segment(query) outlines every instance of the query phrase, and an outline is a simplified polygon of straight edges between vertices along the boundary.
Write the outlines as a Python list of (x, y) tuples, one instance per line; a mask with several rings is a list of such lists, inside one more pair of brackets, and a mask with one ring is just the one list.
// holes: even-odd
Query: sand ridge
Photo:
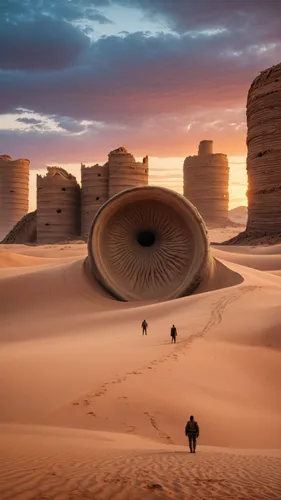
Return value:
[[(3, 500), (14, 498), (30, 498), (41, 500), (46, 500), (58, 497), (63, 500), (81, 500), (128, 499), (139, 500), (157, 498), (164, 500), (175, 498), (184, 498), (197, 499), (214, 498), (223, 500), (233, 498), (240, 500), (269, 498), (273, 500), (280, 500), (280, 470), (281, 458), (269, 450), (259, 454), (240, 451), (206, 449), (195, 456), (187, 454), (185, 449), (180, 447), (166, 448), (149, 441), (114, 434), (107, 440), (103, 434), (93, 433), (89, 436), (69, 430), (65, 436), (62, 431), (44, 429), (38, 434), (35, 428), (25, 431), (8, 429), (2, 444), (2, 450), (8, 454), (8, 459), (0, 459), (1, 471), (0, 493)], [(19, 442), (30, 458), (28, 462), (17, 451)], [(10, 484), (12, 478), (14, 482), (10, 488), (5, 488), (5, 484)], [(14, 470), (20, 471), (15, 477)]]

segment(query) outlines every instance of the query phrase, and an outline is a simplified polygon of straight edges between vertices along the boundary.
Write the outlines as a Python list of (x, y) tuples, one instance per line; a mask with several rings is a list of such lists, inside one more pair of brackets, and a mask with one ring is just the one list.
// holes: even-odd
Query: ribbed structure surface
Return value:
[(212, 265), (206, 228), (204, 222), (193, 205), (181, 195), (168, 189), (151, 186), (143, 186), (129, 189), (119, 193), (110, 199), (103, 206), (92, 223), (88, 240), (88, 258), (92, 273), (104, 288), (120, 300), (127, 301), (168, 300), (192, 293), (209, 275)]
[(136, 162), (134, 156), (127, 152), (125, 148), (121, 147), (109, 153), (108, 157), (109, 179), (109, 198), (126, 189), (139, 186), (148, 185), (148, 158), (144, 157), (143, 162)]
[(48, 167), (48, 174), (44, 177), (37, 175), (37, 244), (53, 243), (77, 237), (80, 233), (80, 188), (75, 178), (64, 170), (56, 167)]
[(21, 218), (28, 212), (29, 194), (29, 169), (30, 161), (27, 159), (21, 159), (13, 160), (9, 155), (0, 156), (0, 239), (4, 238), (6, 235)]
[(103, 166), (97, 165), (86, 167), (85, 165), (81, 165), (81, 182), (82, 186), (81, 195), (81, 220), (82, 234), (85, 238), (88, 235), (89, 229), (94, 217), (100, 208), (108, 199), (108, 166), (107, 164)]
[(247, 123), (248, 127), (247, 140), (248, 151), (247, 160), (248, 188), (248, 216), (247, 231), (273, 234), (281, 232), (281, 63), (262, 72), (253, 82), (248, 92), (247, 107)]

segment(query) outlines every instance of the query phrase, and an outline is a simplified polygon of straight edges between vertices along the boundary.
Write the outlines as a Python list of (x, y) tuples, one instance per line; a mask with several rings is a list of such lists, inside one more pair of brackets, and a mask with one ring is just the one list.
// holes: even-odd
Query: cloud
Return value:
[[(185, 114), (206, 107), (234, 107), (233, 103), (242, 106), (245, 102), (247, 90), (252, 80), (260, 70), (278, 61), (280, 44), (260, 53), (259, 46), (245, 45), (238, 57), (234, 54), (238, 47), (236, 40), (232, 41), (227, 33), (222, 33), (208, 39), (204, 38), (197, 40), (187, 35), (177, 36), (165, 34), (151, 36), (141, 33), (134, 33), (124, 37), (111, 36), (97, 40), (80, 56), (78, 63), (58, 71), (42, 71), (38, 72), (20, 71), (0, 71), (0, 93), (6, 97), (0, 103), (0, 112), (5, 113), (10, 112), (17, 107), (24, 107), (45, 114), (68, 116), (77, 120), (91, 120), (118, 123), (141, 123), (150, 117), (170, 113)], [(226, 46), (230, 47), (233, 53), (224, 51)]]
[(258, 36), (260, 41), (263, 38), (270, 38), (280, 34), (280, 26), (279, 21), (281, 13), (281, 3), (275, 0), (268, 0), (265, 4), (264, 0), (190, 0), (186, 1), (164, 0), (116, 0), (119, 4), (138, 7), (150, 18), (153, 16), (156, 18), (163, 17), (171, 29), (179, 33), (184, 33), (188, 31), (195, 33), (210, 33), (214, 30), (225, 29), (233, 33), (240, 34), (246, 31)]
[(0, 115), (0, 131), (19, 131), (23, 134), (27, 134), (29, 132), (49, 132), (58, 134), (71, 135), (79, 134), (85, 132), (88, 128), (90, 124), (92, 127), (94, 122), (79, 122), (68, 117), (63, 117), (55, 115), (51, 116), (35, 113), (27, 109), (22, 108), (18, 108), (12, 113), (4, 115)]
[(37, 119), (31, 118), (17, 118), (16, 121), (21, 123), (29, 125), (34, 125), (42, 123), (40, 122), (42, 121)]
[[(39, 168), (46, 163), (68, 163), (93, 162), (105, 162), (109, 151), (124, 144), (137, 158), (145, 155), (162, 157), (177, 156), (184, 157), (197, 152), (199, 141), (203, 139), (213, 139), (215, 151), (234, 155), (245, 154), (245, 130), (233, 130), (230, 123), (232, 112), (218, 109), (212, 111), (179, 117), (170, 115), (166, 117), (150, 119), (138, 127), (128, 126), (125, 130), (121, 127), (98, 123), (89, 125), (82, 134), (59, 133), (51, 130), (42, 133), (32, 130), (21, 133), (17, 131), (3, 131), (1, 135), (7, 153), (14, 157), (25, 156), (31, 160), (31, 168)], [(216, 129), (204, 131), (203, 125), (214, 121), (218, 116), (221, 121), (223, 130)], [(245, 120), (245, 111), (241, 109), (240, 114), (236, 113), (237, 122)], [(185, 130), (191, 118), (194, 121), (190, 131)]]
[(87, 124), (83, 123), (84, 122), (79, 122), (73, 119), (68, 117), (63, 117), (56, 116), (52, 117), (56, 122), (59, 127), (64, 130), (71, 133), (81, 133), (87, 130)]
[[(51, 152), (58, 156), (58, 161), (78, 161), (82, 154), (89, 158), (124, 143), (137, 155), (149, 154), (158, 156), (183, 155), (196, 151), (199, 139), (210, 137), (217, 141), (219, 151), (245, 151), (245, 108), (247, 92), (253, 78), (262, 70), (280, 61), (281, 33), (276, 26), (281, 2), (269, 1), (263, 9), (260, 1), (223, 0), (178, 2), (167, 0), (130, 0), (126, 5), (140, 8), (146, 16), (163, 16), (173, 32), (152, 34), (146, 32), (124, 33), (120, 36), (106, 36), (90, 41), (74, 23), (85, 24), (99, 12), (106, 3), (101, 0), (61, 0), (55, 3), (44, 0), (16, 0), (12, 4), (5, 2), (4, 28), (0, 35), (0, 92), (6, 98), (0, 100), (0, 113), (13, 113), (16, 108), (25, 108), (52, 119), (56, 133), (48, 128), (44, 133), (34, 130), (22, 134), (18, 131), (14, 137), (14, 147), (8, 130), (4, 133), (9, 147), (16, 149), (22, 148), (34, 156), (35, 150), (38, 159)], [(125, 5), (127, 0), (114, 0), (115, 4)], [(13, 7), (13, 11), (7, 12), (7, 5)], [(39, 9), (45, 14), (39, 16)], [(18, 38), (12, 41), (17, 32)]]
[(24, 20), (33, 20), (44, 14), (52, 18), (71, 22), (83, 19), (88, 19), (96, 21), (102, 24), (111, 23), (112, 21), (102, 14), (96, 7), (105, 7), (111, 4), (108, 0), (62, 0), (51, 2), (48, 0), (13, 0), (12, 2), (9, 0), (2, 0), (0, 6), (0, 16), (3, 20), (16, 23), (21, 22)]
[(17, 24), (14, 24), (3, 21), (0, 22), (0, 68), (3, 70), (59, 70), (75, 63), (80, 54), (86, 50), (89, 46), (90, 41), (88, 37), (70, 24), (63, 21), (52, 19), (50, 17), (42, 16), (31, 21), (24, 21)]

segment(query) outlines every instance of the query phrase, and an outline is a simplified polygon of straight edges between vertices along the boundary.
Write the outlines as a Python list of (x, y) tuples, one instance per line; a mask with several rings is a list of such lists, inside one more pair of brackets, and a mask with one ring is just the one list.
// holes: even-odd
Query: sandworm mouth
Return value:
[(129, 301), (167, 300), (191, 294), (207, 276), (210, 265), (210, 253), (206, 227), (196, 208), (180, 194), (165, 188), (150, 186), (143, 186), (126, 190), (114, 196), (103, 205), (97, 214), (90, 229), (88, 241), (88, 251), (89, 263), (96, 278), (104, 288), (120, 300)]

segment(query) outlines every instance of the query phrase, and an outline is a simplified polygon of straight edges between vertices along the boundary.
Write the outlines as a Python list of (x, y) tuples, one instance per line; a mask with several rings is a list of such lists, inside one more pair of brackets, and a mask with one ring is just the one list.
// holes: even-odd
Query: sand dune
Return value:
[[(131, 436), (92, 432), (42, 428), (40, 432), (35, 428), (14, 429), (5, 427), (5, 435), (2, 442), (2, 448), (8, 455), (8, 459), (0, 460), (2, 479), (0, 485), (1, 499), (19, 498), (76, 500), (89, 499), (93, 500), (116, 499), (145, 500), (155, 498), (165, 500), (173, 498), (181, 499), (187, 498), (192, 500), (214, 498), (219, 500), (232, 499), (280, 499), (280, 456), (269, 450), (259, 453), (205, 448), (197, 455), (188, 455), (183, 447), (167, 447), (142, 439)], [(30, 458), (29, 463), (18, 452), (19, 444)], [(5, 488), (5, 484), (12, 484), (10, 489)], [(14, 470), (19, 471), (16, 476)]]
[[(0, 344), (0, 447), (1, 465), (0, 500), (69, 499), (137, 499), (156, 498), (279, 499), (281, 490), (280, 472), (281, 422), (280, 375), (281, 367), (280, 246), (257, 249), (214, 247), (215, 264), (210, 280), (194, 295), (163, 303), (138, 304), (117, 302), (88, 278), (84, 271), (85, 244), (40, 247), (8, 246), (0, 249), (0, 311), (1, 321)], [(199, 447), (196, 456), (187, 454), (184, 426), (189, 413), (194, 413), (201, 426)], [(171, 345), (168, 330), (173, 322), (178, 328), (178, 344)], [(145, 316), (149, 325), (149, 336), (141, 337), (140, 324)]]
[(47, 263), (53, 262), (49, 259), (44, 259), (44, 262), (42, 262), (42, 259), (35, 257), (28, 256), (12, 252), (5, 251), (7, 252), (2, 251), (0, 254), (0, 266), (1, 268), (12, 267), (20, 267), (31, 266), (42, 265), (42, 263)]
[(17, 276), (45, 269), (50, 266), (71, 262), (77, 259), (78, 256), (85, 256), (85, 245), (79, 246), (81, 245), (57, 245), (42, 247), (19, 245), (4, 245), (0, 247), (0, 279), (4, 277), (17, 275)]
[(281, 270), (274, 270), (276, 271), (272, 270), (274, 271), (270, 271), (270, 273), (277, 276), (281, 276)]
[(60, 244), (35, 246), (31, 245), (20, 245), (16, 244), (10, 245), (0, 245), (0, 256), (2, 252), (11, 252), (22, 255), (27, 255), (31, 257), (37, 257), (53, 259), (59, 259), (67, 257), (71, 257), (86, 256), (87, 251), (85, 243), (79, 242), (74, 244)]
[(273, 254), (256, 254), (252, 255), (247, 253), (240, 253), (228, 252), (221, 249), (215, 248), (214, 251), (214, 255), (219, 259), (224, 260), (245, 266), (264, 271), (279, 270), (281, 269), (281, 253)]
[(237, 235), (237, 233), (244, 230), (245, 226), (242, 225), (238, 227), (225, 226), (227, 227), (220, 227), (209, 229), (208, 230), (209, 235), (210, 237), (210, 241), (218, 243), (226, 241), (232, 238)]
[(58, 263), (67, 262), (71, 261), (76, 259), (76, 256), (69, 256), (61, 255), (61, 258), (32, 256), (13, 252), (5, 252), (1, 251), (0, 254), (0, 268), (28, 267), (38, 266), (42, 267), (50, 264), (54, 265)]
[(281, 247), (280, 243), (275, 245), (263, 246), (243, 246), (237, 245), (239, 246), (232, 245), (234, 246), (228, 245), (229, 246), (215, 247), (214, 250), (218, 248), (226, 252), (226, 253), (243, 254), (255, 256), (258, 255), (280, 255), (281, 253)]

